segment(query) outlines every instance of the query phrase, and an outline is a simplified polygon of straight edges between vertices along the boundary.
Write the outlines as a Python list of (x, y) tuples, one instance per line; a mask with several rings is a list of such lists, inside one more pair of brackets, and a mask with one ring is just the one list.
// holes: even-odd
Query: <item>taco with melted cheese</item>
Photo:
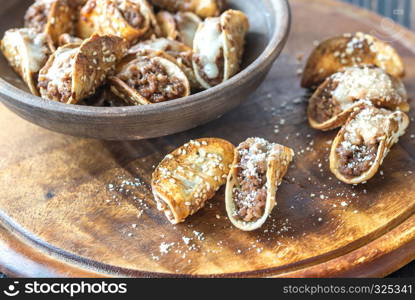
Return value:
[(138, 56), (119, 68), (115, 76), (110, 77), (111, 87), (111, 91), (118, 96), (131, 105), (144, 105), (163, 102), (184, 97), (190, 95), (190, 85), (186, 76), (180, 68), (174, 63), (167, 59), (156, 55), (154, 56)]
[(249, 28), (249, 23), (248, 19), (244, 13), (236, 10), (228, 10), (219, 17), (215, 18), (207, 18), (199, 27), (194, 40), (193, 65), (196, 77), (203, 88), (207, 89), (217, 85), (227, 80), (239, 72), (241, 60), (243, 55), (245, 42), (245, 36)]

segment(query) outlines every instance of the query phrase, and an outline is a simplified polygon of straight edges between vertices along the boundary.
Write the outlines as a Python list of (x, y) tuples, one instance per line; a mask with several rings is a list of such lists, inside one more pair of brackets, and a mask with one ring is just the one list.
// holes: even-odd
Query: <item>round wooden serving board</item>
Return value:
[[(16, 276), (222, 276), (253, 277), (274, 276), (285, 277), (384, 276), (415, 259), (415, 121), (409, 131), (393, 149), (382, 167), (382, 172), (367, 184), (354, 187), (339, 183), (328, 170), (328, 150), (336, 132), (324, 133), (310, 129), (306, 119), (306, 91), (300, 88), (297, 72), (304, 62), (298, 62), (297, 57), (309, 54), (315, 41), (346, 32), (365, 31), (392, 42), (404, 59), (407, 69), (406, 84), (411, 96), (415, 96), (415, 35), (400, 27), (387, 27), (388, 23), (373, 14), (331, 1), (292, 0), (293, 26), (287, 47), (260, 89), (241, 107), (206, 126), (169, 137), (136, 142), (108, 142), (76, 138), (53, 133), (25, 122), (2, 107), (0, 111), (0, 215), (3, 226), (0, 232), (0, 270)], [(236, 144), (252, 136), (258, 136), (295, 148), (295, 160), (278, 192), (278, 205), (263, 228), (249, 233), (234, 229), (226, 217), (223, 187), (206, 207), (183, 224), (172, 226), (156, 208), (148, 185), (154, 167), (169, 152), (191, 139), (210, 136), (225, 138)], [(412, 102), (412, 122), (415, 107)]]

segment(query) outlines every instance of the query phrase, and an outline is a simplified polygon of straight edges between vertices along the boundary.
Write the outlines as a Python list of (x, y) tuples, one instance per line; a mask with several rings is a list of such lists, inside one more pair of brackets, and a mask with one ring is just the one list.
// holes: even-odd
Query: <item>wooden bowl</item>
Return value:
[[(47, 100), (31, 95), (25, 85), (13, 71), (3, 56), (0, 57), (0, 98), (7, 107), (21, 117), (33, 123), (56, 132), (77, 136), (109, 140), (129, 140), (150, 138), (163, 136), (187, 130), (206, 123), (221, 116), (225, 113), (241, 104), (262, 82), (282, 50), (287, 39), (290, 26), (290, 11), (287, 0), (271, 0), (247, 1), (229, 0), (230, 7), (242, 10), (248, 15), (252, 27), (247, 37), (246, 51), (243, 62), (243, 70), (228, 81), (218, 86), (188, 97), (167, 102), (145, 106), (123, 107), (98, 107), (78, 105), (69, 105)], [(22, 27), (24, 13), (33, 0), (16, 0), (2, 3), (2, 10), (0, 14), (0, 34), (13, 27)]]

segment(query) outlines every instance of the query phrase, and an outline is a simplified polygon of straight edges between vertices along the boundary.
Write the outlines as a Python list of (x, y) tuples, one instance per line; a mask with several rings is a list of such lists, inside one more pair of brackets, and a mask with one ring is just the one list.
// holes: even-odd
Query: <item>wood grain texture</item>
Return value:
[[(36, 265), (29, 270), (16, 268), (12, 273), (19, 275), (37, 274), (36, 269), (45, 276), (160, 276), (326, 277), (347, 276), (384, 276), (396, 270), (415, 258), (415, 140), (415, 123), (411, 124), (408, 132), (392, 150), (382, 167), (383, 175), (379, 174), (367, 184), (355, 187), (343, 184), (334, 179), (328, 168), (329, 144), (336, 132), (325, 133), (314, 131), (306, 124), (306, 91), (300, 88), (297, 69), (302, 67), (296, 57), (310, 53), (314, 42), (347, 31), (365, 31), (381, 37), (391, 34), (378, 29), (379, 18), (370, 13), (328, 0), (292, 0), (294, 23), (287, 47), (262, 86), (244, 105), (212, 123), (184, 133), (162, 138), (131, 142), (106, 142), (69, 137), (47, 131), (19, 119), (4, 108), (0, 108), (0, 188), (3, 192), (0, 198), (0, 216), (6, 229), (1, 231), (0, 251), (7, 251), (7, 261), (0, 256), (0, 270), (9, 271), (11, 261), (22, 255)], [(190, 139), (211, 136), (225, 138), (236, 144), (251, 136), (260, 136), (293, 148), (297, 155), (277, 195), (277, 205), (267, 223), (258, 231), (246, 233), (236, 230), (226, 218), (223, 187), (207, 206), (183, 224), (172, 226), (156, 208), (148, 186), (153, 168), (168, 153)], [(392, 41), (408, 66), (405, 81), (411, 98), (415, 96), (415, 36), (401, 28), (402, 39)]]

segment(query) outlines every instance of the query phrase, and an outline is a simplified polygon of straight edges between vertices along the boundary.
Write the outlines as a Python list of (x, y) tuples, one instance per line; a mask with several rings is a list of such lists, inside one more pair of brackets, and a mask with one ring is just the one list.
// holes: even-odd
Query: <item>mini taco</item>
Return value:
[(2, 52), (12, 67), (21, 77), (28, 86), (32, 94), (39, 96), (39, 92), (37, 86), (37, 78), (39, 72), (46, 62), (50, 53), (47, 42), (47, 36), (43, 33), (37, 33), (34, 29), (28, 28), (21, 29), (13, 29), (6, 31), (0, 45)]
[(193, 68), (197, 79), (203, 88), (207, 89), (217, 85), (227, 80), (236, 74), (240, 69), (240, 64), (244, 50), (245, 36), (249, 28), (249, 24), (248, 19), (244, 13), (234, 10), (228, 10), (219, 17), (215, 18), (207, 18), (199, 27), (194, 40)]
[(283, 179), (294, 156), (293, 150), (284, 146), (270, 143), (264, 139), (256, 138), (250, 138), (238, 146), (235, 150), (234, 160), (227, 181), (225, 199), (228, 216), (234, 226), (244, 231), (251, 231), (260, 228), (265, 222), (276, 204), (276, 192)]
[(163, 102), (184, 97), (190, 95), (190, 85), (186, 76), (183, 72), (176, 64), (165, 58), (157, 56), (152, 57), (144, 56), (138, 56), (118, 69), (118, 73), (114, 76), (110, 77), (111, 87), (111, 91), (118, 96), (131, 105), (144, 105)]
[(96, 89), (104, 82), (109, 72), (115, 69), (116, 64), (125, 54), (127, 50), (127, 44), (121, 37), (106, 35), (102, 36), (95, 35), (83, 41), (81, 45), (77, 44), (69, 44), (59, 48), (50, 58), (39, 74), (38, 86), (42, 97), (46, 99), (57, 101), (69, 104), (75, 104), (87, 97), (95, 93)]
[(388, 110), (374, 107), (370, 102), (367, 105), (354, 111), (333, 142), (330, 155), (330, 168), (333, 174), (340, 180), (348, 184), (359, 184), (368, 181), (376, 174), (393, 145), (396, 144), (409, 125), (409, 119), (407, 115), (400, 111), (392, 112)]
[(308, 117), (310, 125), (315, 129), (324, 130), (330, 130), (342, 126), (356, 107), (361, 106), (360, 99), (364, 99), (370, 101), (376, 106), (394, 110), (409, 111), (408, 96), (404, 85), (400, 79), (392, 76), (380, 68), (372, 66), (361, 66), (359, 67), (348, 67), (339, 72), (329, 76), (314, 93), (310, 99), (308, 109)]
[(205, 138), (189, 142), (167, 155), (154, 171), (151, 183), (153, 194), (157, 202), (157, 206), (160, 211), (164, 212), (169, 221), (173, 224), (184, 222), (186, 218), (203, 208), (207, 201), (213, 197), (222, 185), (226, 182), (226, 178), (229, 171), (229, 166), (232, 162), (234, 153), (234, 146), (227, 141), (216, 138)]
[(393, 76), (399, 78), (404, 76), (405, 72), (402, 60), (394, 48), (386, 43), (370, 35), (359, 32), (353, 35), (349, 34), (328, 39), (317, 46), (310, 56), (305, 67), (301, 84), (305, 88), (316, 88), (328, 77), (346, 67), (365, 65), (374, 65), (380, 67)]

